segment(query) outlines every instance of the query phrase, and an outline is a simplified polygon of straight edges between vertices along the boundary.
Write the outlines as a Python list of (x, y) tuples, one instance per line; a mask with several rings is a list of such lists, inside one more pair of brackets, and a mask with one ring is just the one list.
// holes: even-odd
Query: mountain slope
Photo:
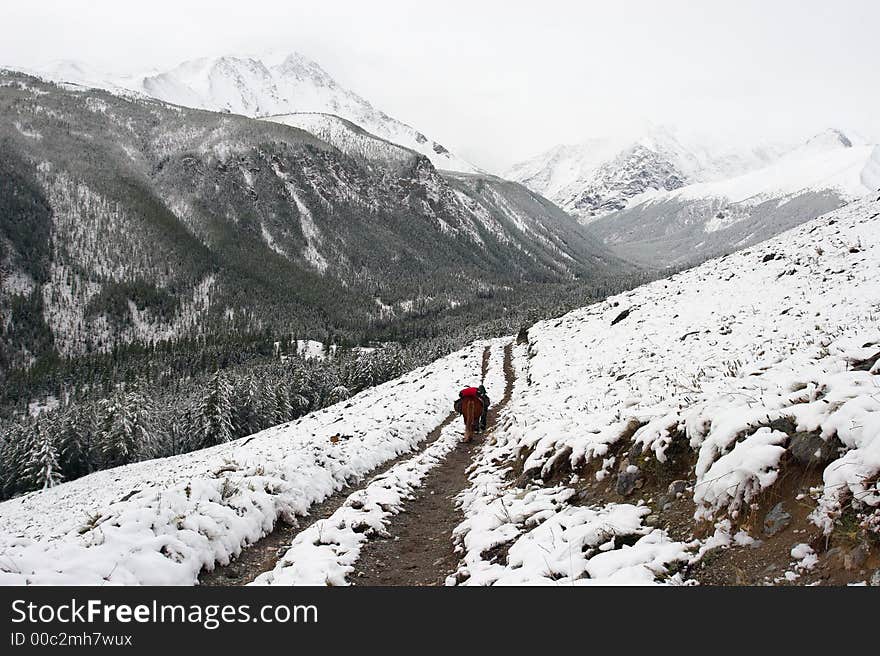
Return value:
[[(147, 98), (123, 98), (99, 90), (58, 87), (21, 74), (0, 72), (0, 137), (3, 167), (16, 175), (3, 178), (4, 228), (2, 247), (5, 366), (30, 362), (40, 348), (71, 356), (128, 342), (273, 328), (313, 337), (335, 332), (357, 339), (373, 328), (410, 315), (427, 317), (452, 308), (480, 308), (478, 293), (506, 293), (528, 282), (566, 281), (621, 271), (620, 263), (557, 207), (516, 185), (488, 182), (499, 195), (492, 206), (454, 178), (445, 179), (424, 156), (384, 142), (351, 125), (349, 132), (387, 152), (363, 155), (337, 147), (301, 130), (267, 121), (176, 107)], [(21, 231), (19, 222), (26, 212), (33, 231)], [(391, 167), (388, 151), (401, 155)]]
[(880, 151), (877, 146), (830, 128), (799, 144), (777, 144), (751, 148), (701, 144), (693, 138), (685, 139), (657, 127), (638, 139), (599, 139), (577, 146), (561, 146), (513, 168), (508, 175), (551, 199), (589, 225), (594, 234), (623, 257), (651, 266), (672, 266), (695, 262), (755, 243), (880, 188)]
[(386, 114), (355, 93), (341, 86), (316, 63), (297, 53), (272, 58), (232, 57), (202, 58), (185, 62), (170, 70), (143, 75), (109, 76), (73, 62), (60, 62), (40, 73), (55, 81), (67, 81), (117, 92), (126, 89), (182, 106), (234, 113), (254, 117), (304, 112), (324, 113), (338, 115), (383, 138), (425, 155), (437, 168), (473, 172), (477, 169), (412, 127)]
[(693, 138), (685, 138), (662, 126), (655, 126), (635, 137), (625, 136), (594, 139), (575, 145), (561, 145), (513, 166), (506, 175), (556, 202), (564, 209), (586, 221), (625, 208), (632, 198), (651, 191), (669, 191), (691, 183), (730, 177), (771, 162), (783, 151), (779, 145), (748, 149), (706, 144)]
[(880, 333), (876, 320), (880, 289), (880, 196), (851, 204), (764, 243), (531, 327), (518, 353), (518, 382), (501, 427), (479, 455), (469, 489), (460, 495), (465, 518), (454, 534), (462, 559), (453, 583), (471, 585), (582, 585), (696, 581), (702, 584), (880, 583), (880, 452)]
[(871, 145), (855, 145), (841, 133), (830, 131), (812, 139), (765, 167), (729, 179), (688, 185), (668, 192), (648, 193), (630, 200), (628, 207), (592, 222), (590, 229), (608, 245), (629, 259), (656, 265), (677, 265), (721, 254), (759, 242), (880, 188), (880, 147)]
[(352, 122), (333, 114), (309, 112), (265, 116), (265, 120), (301, 129), (334, 146), (350, 157), (356, 158), (368, 165), (394, 171), (413, 166), (420, 154), (399, 144), (380, 138)]
[[(362, 543), (387, 534), (391, 520), (424, 485), (427, 471), (456, 447), (458, 423), (447, 425), (449, 391), (482, 376), (493, 395), (513, 375), (506, 405), (493, 432), (477, 445), (468, 485), (460, 496), (464, 521), (452, 532), (459, 564), (448, 585), (747, 584), (848, 583), (872, 581), (880, 560), (880, 401), (877, 397), (880, 339), (876, 318), (880, 287), (880, 197), (851, 204), (762, 244), (530, 327), (526, 335), (476, 343), (423, 368), (294, 422), (202, 451), (100, 472), (0, 504), (0, 584), (195, 584), (201, 571), (227, 564), (284, 520), (290, 524), (339, 489), (357, 485), (327, 522), (302, 529), (272, 574), (255, 582), (347, 584), (356, 574)], [(423, 451), (365, 485), (356, 484), (382, 463), (410, 450), (429, 433), (436, 437)], [(388, 408), (401, 408), (397, 431), (388, 431)]]
[[(471, 174), (441, 170), (440, 174), (454, 194), (455, 201), (467, 215), (477, 219), (466, 228), (474, 239), (482, 241), (481, 231), (487, 230), (494, 238), (511, 245), (518, 236), (529, 240), (529, 248), (550, 268), (564, 272), (565, 267), (559, 269), (559, 263), (572, 263), (571, 252), (595, 254), (594, 263), (600, 263), (601, 245), (586, 232), (582, 230), (559, 208), (539, 195), (518, 184), (484, 173)], [(308, 113), (268, 116), (267, 120), (300, 128), (335, 146), (347, 155), (357, 159), (374, 168), (394, 174), (404, 168), (412, 166), (418, 157), (417, 153), (373, 135), (350, 122), (333, 115)], [(488, 259), (496, 256), (493, 252), (487, 252)]]

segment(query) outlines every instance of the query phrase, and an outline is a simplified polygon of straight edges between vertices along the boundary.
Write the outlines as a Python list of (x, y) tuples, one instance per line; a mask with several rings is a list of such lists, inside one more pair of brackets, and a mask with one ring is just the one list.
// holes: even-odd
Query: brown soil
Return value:
[[(808, 518), (816, 506), (808, 494), (810, 487), (822, 486), (822, 468), (806, 468), (790, 462), (781, 471), (779, 479), (758, 501), (757, 508), (734, 527), (744, 529), (759, 542), (748, 546), (737, 546), (708, 553), (689, 574), (705, 585), (843, 585), (866, 580), (880, 565), (880, 550), (866, 542), (867, 555), (863, 563), (848, 568), (843, 556), (859, 546), (861, 539), (856, 533), (850, 535), (838, 530), (827, 536)], [(783, 576), (786, 571), (791, 571), (794, 559), (790, 555), (791, 548), (800, 543), (808, 543), (820, 557), (813, 570), (803, 572), (795, 581), (787, 581)], [(764, 534), (763, 521), (769, 511), (780, 501), (791, 516), (791, 524), (771, 537)], [(688, 497), (683, 499), (693, 513), (693, 505)]]
[[(282, 556), (298, 533), (306, 529), (318, 520), (327, 518), (337, 510), (357, 486), (351, 485), (337, 492), (309, 509), (309, 515), (300, 519), (297, 525), (292, 525), (279, 521), (274, 530), (255, 543), (243, 550), (240, 556), (225, 566), (219, 566), (210, 571), (204, 569), (199, 578), (199, 584), (206, 586), (242, 586), (247, 584), (259, 575), (274, 568), (278, 558)], [(403, 454), (387, 462), (372, 472), (366, 482), (386, 472), (396, 464), (412, 457), (438, 439), (442, 430), (459, 416), (453, 412), (436, 427), (411, 451)]]
[[(408, 501), (403, 511), (392, 519), (387, 529), (392, 538), (370, 541), (363, 549), (354, 574), (350, 578), (353, 585), (395, 586), (442, 585), (446, 578), (456, 570), (459, 558), (453, 549), (452, 531), (464, 518), (456, 503), (456, 496), (468, 486), (467, 470), (479, 446), (494, 430), (499, 413), (510, 400), (515, 374), (512, 362), (512, 345), (507, 345), (504, 354), (505, 391), (502, 400), (491, 407), (487, 419), (487, 431), (470, 443), (461, 443), (442, 463), (432, 470), (412, 500)], [(487, 372), (489, 349), (484, 352), (483, 376)]]
[[(816, 504), (809, 496), (809, 489), (822, 485), (822, 466), (804, 466), (790, 459), (781, 468), (779, 479), (754, 504), (754, 509), (733, 521), (733, 533), (743, 528), (756, 542), (751, 545), (716, 549), (704, 555), (700, 562), (685, 569), (685, 575), (705, 585), (844, 585), (867, 580), (880, 566), (880, 545), (866, 537), (854, 520), (842, 523), (849, 528), (838, 528), (827, 537), (808, 519)], [(525, 449), (513, 463), (512, 481), (523, 486), (535, 481), (547, 485), (566, 481), (576, 472), (580, 480), (572, 486), (578, 491), (573, 501), (578, 504), (635, 503), (642, 499), (651, 509), (651, 523), (666, 530), (672, 539), (685, 542), (698, 538), (705, 539), (714, 531), (714, 523), (694, 521), (695, 510), (690, 489), (676, 498), (668, 494), (669, 483), (682, 479), (693, 485), (693, 470), (696, 454), (687, 446), (683, 436), (679, 436), (667, 452), (668, 460), (661, 465), (648, 454), (630, 455), (631, 441), (626, 437), (613, 445), (609, 455), (617, 456), (620, 468), (631, 461), (641, 468), (642, 477), (632, 494), (623, 496), (616, 491), (617, 468), (600, 482), (594, 478), (602, 459), (586, 463), (573, 472), (566, 457), (558, 460), (541, 481), (538, 472), (523, 472), (522, 464), (530, 453)], [(808, 543), (818, 556), (818, 562), (812, 571), (803, 572), (793, 581), (785, 580), (784, 573), (793, 569), (792, 547), (799, 543)], [(791, 516), (791, 523), (772, 537), (764, 534), (764, 519), (773, 507), (779, 502)], [(491, 555), (505, 563), (508, 545), (501, 545)], [(853, 552), (865, 552), (853, 559)]]

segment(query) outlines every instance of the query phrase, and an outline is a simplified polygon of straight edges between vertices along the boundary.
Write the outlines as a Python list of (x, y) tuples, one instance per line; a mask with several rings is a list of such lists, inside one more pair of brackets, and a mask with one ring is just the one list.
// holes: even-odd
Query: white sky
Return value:
[(880, 133), (880, 55), (877, 44), (880, 4), (877, 0), (695, 0), (515, 1), (473, 0), (410, 1), (153, 0), (149, 3), (119, 0), (0, 0), (0, 65), (37, 67), (58, 59), (77, 59), (102, 69), (120, 72), (170, 66), (192, 57), (282, 49), (297, 50), (315, 59), (335, 78), (388, 113), (404, 120), (477, 164), (496, 171), (558, 143), (629, 130), (647, 120), (726, 136), (787, 136), (831, 126), (854, 129), (875, 140)]

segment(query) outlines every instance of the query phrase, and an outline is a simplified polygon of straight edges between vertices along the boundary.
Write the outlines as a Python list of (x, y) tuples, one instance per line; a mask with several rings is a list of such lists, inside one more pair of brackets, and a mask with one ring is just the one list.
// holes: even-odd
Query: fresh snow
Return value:
[[(839, 449), (825, 469), (812, 520), (825, 531), (849, 504), (876, 524), (880, 505), (880, 362), (868, 370), (853, 367), (880, 353), (880, 246), (880, 199), (856, 202), (757, 246), (531, 327), (528, 348), (518, 348), (518, 386), (492, 442), (479, 457), (469, 489), (460, 496), (466, 519), (454, 532), (463, 560), (451, 584), (637, 582), (658, 579), (680, 582), (669, 568), (676, 561), (694, 562), (711, 549), (753, 543), (755, 538), (733, 524), (752, 500), (776, 481), (782, 455), (792, 446), (788, 435), (768, 426), (773, 420), (790, 419), (798, 432), (811, 432)], [(520, 489), (511, 483), (508, 463), (527, 453), (522, 469), (539, 481), (559, 460), (576, 468), (592, 458), (603, 464), (598, 480), (638, 464), (607, 457), (610, 445), (634, 431), (632, 443), (642, 446), (644, 457), (664, 462), (673, 439), (682, 440), (697, 453), (693, 498), (695, 520), (717, 521), (715, 534), (700, 544), (681, 544), (642, 524), (649, 508), (622, 511), (619, 505), (593, 507), (578, 501), (575, 478), (550, 488), (533, 482)], [(594, 534), (596, 524), (605, 530), (607, 559), (636, 568), (623, 570), (594, 567), (600, 540)], [(616, 549), (611, 537), (624, 533), (639, 539)], [(496, 549), (507, 549), (507, 559), (495, 559)]]
[(708, 198), (722, 198), (731, 203), (757, 203), (770, 198), (784, 198), (800, 192), (829, 190), (839, 192), (842, 197), (849, 199), (860, 198), (880, 187), (880, 146), (843, 147), (839, 144), (817, 152), (811, 150), (792, 152), (766, 167), (720, 181), (695, 184), (654, 196), (653, 201), (674, 198), (693, 200)]
[[(466, 518), (454, 531), (457, 549), (463, 556), (458, 571), (447, 579), (447, 584), (481, 585), (648, 584), (667, 574), (670, 563), (689, 561), (688, 545), (670, 540), (664, 531), (643, 525), (643, 518), (651, 512), (647, 507), (628, 504), (609, 504), (602, 506), (583, 506), (572, 502), (576, 491), (564, 486), (548, 488), (533, 485), (524, 490), (511, 486), (506, 479), (507, 467), (498, 463), (509, 462), (523, 445), (517, 429), (522, 420), (518, 405), (531, 386), (527, 381), (529, 366), (525, 348), (516, 347), (514, 363), (518, 371), (513, 398), (491, 440), (477, 459), (469, 489), (460, 494), (460, 503)], [(507, 546), (506, 564), (484, 558), (494, 549)], [(638, 536), (634, 545), (615, 548), (615, 536)]]
[[(848, 200), (857, 199), (880, 187), (880, 147), (834, 129), (826, 130), (799, 143), (774, 143), (752, 146), (724, 144), (712, 138), (686, 135), (657, 125), (636, 137), (610, 137), (589, 140), (578, 145), (560, 145), (512, 167), (506, 175), (552, 200), (584, 221), (592, 221), (608, 213), (610, 209), (596, 211), (583, 205), (619, 196), (628, 208), (651, 202), (721, 199), (729, 203), (755, 204), (772, 199), (782, 200), (804, 192), (833, 192)], [(666, 179), (662, 172), (642, 190), (636, 182), (650, 177), (651, 171), (626, 173), (627, 167), (636, 166), (631, 155), (640, 148), (652, 153), (680, 177), (680, 182), (671, 188), (656, 184)], [(722, 220), (707, 223), (707, 232), (724, 228), (727, 224)]]
[[(880, 331), (880, 198), (859, 200), (761, 244), (530, 327), (527, 342), (512, 347), (516, 376), (510, 401), (470, 470), (470, 485), (458, 497), (465, 518), (452, 535), (462, 560), (448, 584), (691, 584), (680, 570), (715, 549), (743, 548), (757, 543), (743, 517), (758, 497), (775, 485), (795, 441), (807, 436), (828, 451), (822, 485), (809, 490), (814, 509), (809, 518), (825, 533), (845, 510), (852, 509), (870, 530), (880, 530)], [(195, 583), (200, 569), (224, 563), (271, 530), (277, 520), (307, 513), (310, 506), (410, 449), (446, 417), (454, 390), (478, 379), (483, 347), (493, 348), (486, 384), (496, 397), (505, 384), (499, 350), (508, 339), (483, 342), (301, 420), (201, 452), (109, 470), (0, 504), (0, 583)], [(432, 446), (351, 494), (339, 511), (298, 536), (275, 570), (256, 583), (344, 583), (369, 532), (381, 534), (431, 468), (440, 462), (458, 435), (451, 425)], [(693, 449), (697, 461), (686, 486), (693, 498), (693, 519), (715, 527), (709, 538), (682, 543), (655, 525), (645, 503), (591, 503), (576, 472), (589, 460), (599, 465), (597, 480), (634, 471), (656, 459), (662, 466), (672, 446)], [(815, 556), (802, 544), (793, 544), (788, 581), (813, 567)], [(519, 458), (524, 472), (516, 484), (510, 468)], [(633, 444), (617, 456), (611, 447), (624, 438)]]
[(461, 442), (463, 429), (459, 421), (444, 427), (439, 439), (418, 455), (394, 466), (387, 472), (371, 481), (366, 487), (351, 494), (342, 506), (327, 518), (318, 521), (297, 535), (274, 569), (257, 577), (253, 585), (347, 585), (346, 576), (351, 572), (363, 545), (372, 536), (392, 537), (385, 531), (385, 526), (391, 517), (398, 512), (432, 468)]
[(412, 164), (416, 152), (366, 132), (353, 123), (334, 115), (315, 113), (294, 113), (266, 117), (270, 121), (280, 123), (301, 129), (310, 133), (322, 140), (335, 146), (346, 154), (383, 167), (393, 166), (398, 168)]
[[(729, 178), (767, 165), (788, 148), (780, 144), (770, 144), (759, 147), (749, 147), (720, 143), (717, 138), (684, 134), (667, 126), (651, 125), (640, 133), (614, 135), (591, 139), (575, 144), (562, 144), (512, 166), (505, 175), (556, 202), (562, 207), (587, 219), (591, 214), (576, 207), (576, 202), (588, 189), (593, 193), (614, 193), (614, 189), (603, 188), (603, 178), (613, 178), (614, 170), (628, 164), (628, 155), (640, 148), (655, 154), (688, 182), (704, 182)], [(655, 187), (644, 192), (650, 194), (663, 191)]]
[[(274, 569), (258, 576), (252, 585), (348, 585), (347, 576), (351, 573), (365, 543), (375, 537), (391, 538), (386, 529), (391, 518), (399, 512), (430, 471), (442, 461), (460, 442), (463, 436), (462, 422), (457, 419), (442, 430), (438, 439), (420, 453), (397, 464), (383, 474), (376, 477), (365, 487), (352, 493), (338, 509), (327, 518), (318, 521), (297, 535)], [(503, 364), (505, 347), (510, 340), (502, 338), (490, 341), (489, 367), (483, 382), (487, 389), (499, 394), (505, 387)]]
[(293, 521), (320, 500), (354, 482), (388, 460), (410, 450), (448, 416), (456, 390), (479, 379), (484, 343), (477, 342), (432, 364), (295, 421), (238, 440), (193, 453), (106, 470), (0, 504), (0, 584), (194, 584), (202, 568), (225, 564), (247, 546), (269, 533), (280, 518)]
[(437, 168), (473, 173), (478, 169), (410, 126), (386, 114), (352, 91), (339, 84), (315, 62), (296, 52), (284, 54), (229, 56), (189, 60), (169, 70), (137, 75), (133, 74), (117, 75), (98, 71), (78, 62), (60, 61), (35, 73), (47, 79), (106, 90), (118, 94), (148, 96), (173, 104), (258, 117), (304, 113), (332, 114), (351, 122), (384, 139), (427, 156)]

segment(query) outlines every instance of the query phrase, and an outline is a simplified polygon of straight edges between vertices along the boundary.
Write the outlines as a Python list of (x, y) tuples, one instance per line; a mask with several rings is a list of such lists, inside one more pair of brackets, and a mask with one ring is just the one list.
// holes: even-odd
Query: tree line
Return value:
[(164, 391), (146, 380), (119, 383), (108, 395), (99, 397), (86, 391), (59, 402), (58, 407), (0, 423), (0, 497), (5, 498), (68, 481), (99, 470), (148, 459), (170, 456), (220, 444), (297, 418), (305, 414), (343, 400), (364, 389), (397, 377), (415, 365), (415, 352), (396, 345), (388, 345), (371, 352), (345, 350), (324, 359), (306, 359), (294, 356), (238, 367), (218, 368), (209, 374), (181, 380)]

